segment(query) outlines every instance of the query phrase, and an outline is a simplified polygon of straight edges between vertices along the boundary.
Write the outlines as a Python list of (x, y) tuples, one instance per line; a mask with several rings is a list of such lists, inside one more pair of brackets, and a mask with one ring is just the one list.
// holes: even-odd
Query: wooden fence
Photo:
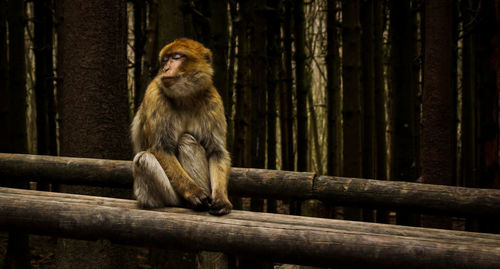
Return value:
[[(467, 216), (484, 216), (488, 217), (500, 215), (500, 190), (490, 189), (469, 188), (394, 181), (387, 181), (317, 175), (313, 173), (244, 168), (232, 168), (229, 185), (229, 191), (231, 195), (247, 197), (254, 197), (278, 199), (296, 199), (300, 200), (317, 199), (337, 205), (356, 206), (412, 211), (424, 213), (434, 213), (442, 215)], [(102, 186), (131, 188), (133, 180), (131, 172), (131, 161), (125, 161), (33, 155), (0, 153), (0, 178), (5, 178), (76, 185)]]
[[(7, 188), (0, 187), (0, 230), (19, 231), (30, 233), (89, 240), (106, 239), (118, 243), (166, 248), (173, 247), (188, 250), (208, 250), (278, 262), (322, 266), (409, 268), (500, 268), (500, 235), (380, 224), (241, 211), (235, 210), (229, 215), (219, 217), (182, 208), (167, 208), (155, 210), (144, 210), (137, 208), (135, 201), (131, 200)], [(229, 193), (244, 196), (289, 199), (319, 199), (341, 204), (380, 207), (417, 209), (426, 212), (481, 216), (499, 214), (500, 191), (496, 190), (463, 188), (420, 184), (322, 176), (308, 173), (254, 169), (232, 168)], [(0, 184), (2, 178), (70, 184), (79, 184), (130, 188), (132, 183), (129, 161), (121, 161), (12, 154), (0, 154)]]

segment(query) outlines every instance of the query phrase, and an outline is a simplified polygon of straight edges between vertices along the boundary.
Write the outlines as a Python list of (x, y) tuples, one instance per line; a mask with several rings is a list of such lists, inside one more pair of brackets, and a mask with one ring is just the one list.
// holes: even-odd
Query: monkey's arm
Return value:
[(208, 207), (210, 200), (210, 196), (203, 189), (198, 186), (182, 167), (178, 160), (176, 156), (170, 153), (164, 151), (158, 150), (152, 150), (151, 152), (157, 159), (164, 170), (172, 185), (175, 191), (192, 205), (196, 208), (200, 208)]

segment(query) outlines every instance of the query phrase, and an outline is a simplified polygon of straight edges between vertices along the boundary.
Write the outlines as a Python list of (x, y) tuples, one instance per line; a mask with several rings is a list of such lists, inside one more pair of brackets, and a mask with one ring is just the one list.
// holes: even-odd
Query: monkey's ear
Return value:
[(212, 55), (211, 51), (207, 50), (209, 51), (206, 51), (204, 55), (204, 59), (205, 59), (207, 63), (211, 64), (212, 62)]

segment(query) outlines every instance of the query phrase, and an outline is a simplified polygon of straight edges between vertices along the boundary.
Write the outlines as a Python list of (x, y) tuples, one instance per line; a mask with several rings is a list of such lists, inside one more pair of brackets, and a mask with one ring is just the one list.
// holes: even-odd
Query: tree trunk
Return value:
[(135, 93), (134, 98), (134, 109), (136, 112), (143, 99), (146, 86), (142, 85), (150, 81), (143, 81), (143, 71), (146, 66), (143, 66), (143, 57), (145, 53), (146, 35), (146, 19), (147, 21), (146, 12), (146, 1), (140, 0), (134, 0), (134, 14), (133, 12), (134, 20), (134, 89)]
[[(3, 126), (5, 129), (8, 125), (8, 105), (9, 101), (8, 88), (8, 79), (9, 75), (8, 70), (8, 60), (7, 49), (8, 45), (7, 40), (7, 0), (0, 0), (0, 126)], [(0, 132), (0, 152), (9, 152), (9, 141), (8, 132)]]
[(285, 0), (285, 13), (283, 26), (283, 39), (284, 63), (283, 72), (280, 76), (283, 82), (281, 85), (280, 98), (280, 122), (281, 144), (281, 157), (282, 161), (281, 165), (281, 169), (290, 171), (295, 169), (295, 157), (293, 145), (293, 104), (292, 100), (293, 92), (292, 56), (292, 32), (291, 28), (292, 20), (291, 0)]
[[(448, 0), (425, 1), (425, 40), (424, 77), (422, 128), (422, 177), (424, 183), (447, 185), (452, 184), (452, 177), (454, 173), (453, 156), (453, 147), (452, 140), (454, 125), (452, 121), (455, 110), (452, 106), (452, 91), (451, 87), (452, 45), (452, 1)], [(450, 220), (423, 216), (422, 221), (423, 226), (434, 226), (446, 228), (450, 228)]]
[(235, 29), (236, 25), (235, 21), (238, 17), (236, 6), (236, 2), (230, 0), (229, 5), (231, 21), (231, 31), (229, 43), (230, 45), (229, 51), (227, 72), (228, 74), (228, 84), (227, 88), (228, 92), (228, 99), (225, 105), (226, 110), (225, 110), (228, 127), (227, 128), (228, 131), (227, 136), (227, 144), (228, 150), (232, 157), (233, 153), (234, 132), (235, 134), (234, 126), (234, 122), (235, 122), (233, 117), (234, 105), (233, 97), (234, 93), (234, 86), (236, 54), (236, 44), (237, 30)]
[(375, 41), (374, 34), (374, 1), (367, 1), (361, 3), (361, 16), (360, 14), (362, 33), (361, 37), (362, 49), (362, 72), (361, 81), (363, 92), (363, 110), (364, 112), (363, 123), (363, 178), (374, 178), (376, 174), (376, 164), (375, 123), (375, 66), (374, 57), (375, 53), (374, 48)]
[(340, 137), (339, 130), (340, 90), (340, 68), (339, 49), (338, 22), (336, 17), (337, 15), (337, 0), (328, 0), (327, 5), (327, 37), (328, 35), (326, 60), (327, 70), (327, 119), (328, 123), (327, 138), (327, 175), (339, 175), (340, 161), (340, 150), (339, 143)]
[[(26, 80), (25, 45), (25, 16), (24, 1), (9, 0), (7, 4), (8, 8), (7, 18), (9, 35), (8, 44), (9, 61), (8, 68), (7, 109), (8, 113), (6, 130), (8, 137), (8, 152), (19, 153), (27, 153), (27, 128), (26, 124), (27, 114), (26, 109), (27, 105)], [(4, 263), (4, 268), (30, 268), (29, 258), (30, 259), (28, 236), (27, 234), (18, 232), (10, 232), (9, 235), (6, 257)], [(24, 182), (7, 181), (9, 186), (20, 188), (28, 188), (28, 184)]]
[[(375, 178), (381, 180), (386, 180), (388, 167), (387, 162), (387, 153), (386, 132), (387, 124), (385, 116), (386, 114), (386, 103), (384, 73), (384, 64), (386, 60), (384, 56), (384, 42), (383, 37), (386, 17), (385, 12), (386, 5), (381, 1), (376, 1), (374, 9), (374, 79), (375, 117), (376, 125), (375, 123), (376, 151), (376, 173)], [(388, 223), (388, 213), (386, 210), (378, 209), (376, 218), (377, 222)]]
[[(363, 93), (363, 148), (363, 167), (362, 178), (375, 178), (376, 172), (376, 152), (375, 111), (375, 83), (374, 70), (375, 66), (374, 57), (374, 1), (364, 1), (361, 5), (361, 15), (360, 13), (362, 33), (361, 37), (362, 49), (362, 72), (361, 81)], [(374, 221), (374, 214), (373, 210), (363, 209), (363, 221)]]
[[(476, 27), (475, 40), (476, 44), (475, 49), (475, 76), (476, 82), (475, 86), (477, 93), (476, 105), (477, 109), (477, 122), (476, 126), (477, 130), (476, 141), (477, 153), (479, 187), (496, 188), (500, 188), (500, 179), (498, 134), (498, 102), (500, 87), (499, 83), (500, 73), (500, 68), (498, 56), (500, 53), (500, 34), (498, 30), (500, 26), (498, 15), (498, 4), (491, 0), (489, 1), (481, 1), (479, 16), (481, 19)], [(490, 218), (479, 221), (479, 230), (483, 232), (491, 232), (500, 233), (499, 222), (500, 224), (500, 218)]]
[(475, 106), (476, 102), (475, 75), (476, 77), (474, 49), (475, 51), (475, 35), (471, 33), (470, 27), (464, 27), (467, 25), (471, 25), (475, 15), (470, 11), (474, 9), (470, 0), (463, 0), (461, 4), (462, 17), (464, 26), (463, 30), (464, 34), (463, 40), (462, 83), (462, 115), (461, 119), (462, 127), (462, 136), (461, 173), (463, 186), (470, 187), (478, 186), (476, 175), (476, 132), (476, 110)]
[[(390, 0), (390, 7), (391, 14), (390, 19), (391, 57), (392, 104), (392, 128), (391, 173), (392, 180), (406, 180), (415, 181), (417, 177), (416, 150), (415, 112), (416, 94), (413, 84), (414, 82), (412, 65), (415, 54), (411, 49), (413, 47), (412, 28), (412, 14), (410, 0)], [(397, 217), (398, 224), (409, 225), (416, 225), (416, 216), (406, 214), (405, 212), (398, 212)]]
[(305, 77), (305, 62), (306, 58), (305, 51), (305, 25), (304, 4), (304, 0), (296, 0), (294, 3), (294, 24), (295, 50), (295, 67), (296, 89), (297, 111), (297, 135), (296, 139), (297, 147), (297, 171), (308, 171), (307, 163), (308, 149), (307, 125), (308, 120), (307, 113), (307, 96), (310, 91), (306, 88)]
[[(342, 175), (348, 177), (361, 177), (363, 164), (362, 161), (362, 128), (363, 116), (361, 104), (361, 85), (360, 81), (361, 75), (361, 54), (360, 1), (345, 0), (342, 2), (343, 16), (342, 26), (343, 28), (342, 36), (343, 40), (343, 69), (342, 73), (343, 77), (343, 109), (342, 113), (343, 119), (343, 162)], [(359, 220), (361, 217), (361, 210), (344, 208), (344, 218), (352, 220)]]
[(8, 127), (10, 152), (22, 153), (26, 153), (27, 149), (26, 108), (27, 107), (26, 79), (25, 48), (24, 37), (25, 16), (24, 3), (21, 1), (12, 0), (8, 2), (9, 11), (7, 16), (9, 31), (9, 78), (8, 82), (9, 96), (8, 108), (9, 114), (9, 123)]
[(210, 31), (211, 35), (210, 39), (212, 42), (213, 62), (214, 72), (214, 84), (221, 96), (223, 100), (226, 118), (229, 122), (231, 113), (231, 103), (232, 95), (229, 95), (228, 82), (229, 78), (227, 70), (228, 46), (229, 35), (228, 28), (228, 0), (223, 0), (221, 1), (210, 1)]
[(249, 132), (250, 118), (249, 116), (251, 111), (249, 106), (250, 96), (249, 82), (250, 58), (250, 42), (247, 30), (248, 26), (248, 3), (242, 1), (240, 7), (240, 16), (242, 17), (235, 29), (238, 33), (238, 62), (237, 79), (235, 87), (236, 91), (236, 106), (235, 123), (234, 146), (234, 165), (244, 167), (251, 167), (249, 155), (250, 151), (250, 130)]
[[(52, 1), (44, 1), (38, 0), (34, 2), (34, 9), (35, 35), (34, 42), (35, 64), (35, 83), (36, 105), (37, 135), (37, 153), (47, 155), (57, 155), (56, 118), (54, 89), (53, 60), (53, 48), (52, 44), (53, 36), (53, 28), (52, 15), (54, 7)], [(41, 190), (49, 190), (49, 184), (38, 183), (37, 188)]]
[[(279, 0), (268, 0), (267, 5), (272, 9), (269, 14), (267, 14), (267, 56), (268, 61), (267, 76), (267, 87), (268, 85), (267, 97), (267, 169), (276, 169), (277, 158), (276, 153), (276, 121), (277, 117), (276, 94), (279, 90), (280, 81), (279, 80), (279, 70), (281, 70), (281, 65), (282, 59), (280, 51), (281, 51), (280, 26), (280, 17), (281, 5)], [(273, 213), (277, 213), (277, 207), (276, 200), (269, 199), (267, 202), (267, 212)]]
[[(128, 105), (126, 48), (127, 34), (126, 11), (126, 2), (121, 0), (109, 1), (69, 1), (59, 0), (57, 4), (58, 38), (58, 73), (59, 77), (58, 92), (61, 119), (60, 123), (61, 155), (103, 158), (128, 159), (132, 157), (128, 132), (130, 111)], [(58, 244), (57, 259), (58, 268), (134, 268), (136, 264), (136, 252), (126, 247), (114, 245), (107, 241), (90, 242), (86, 241), (60, 240)], [(63, 185), (60, 189), (64, 192), (84, 193), (103, 196), (121, 196), (130, 197), (131, 191), (118, 191), (110, 189), (83, 187), (72, 187)]]
[[(266, 136), (266, 102), (267, 84), (266, 73), (261, 71), (264, 67), (268, 66), (266, 59), (266, 24), (265, 13), (259, 9), (266, 4), (264, 0), (254, 1), (251, 5), (251, 14), (249, 24), (251, 55), (250, 59), (251, 87), (251, 91), (252, 115), (250, 131), (251, 135), (251, 167), (258, 168), (265, 168)], [(251, 210), (261, 212), (264, 208), (264, 200), (252, 198), (251, 203)]]

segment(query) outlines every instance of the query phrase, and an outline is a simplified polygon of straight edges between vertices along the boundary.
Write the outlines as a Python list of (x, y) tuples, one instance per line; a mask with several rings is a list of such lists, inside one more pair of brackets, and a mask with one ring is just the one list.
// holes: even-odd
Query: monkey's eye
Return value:
[(165, 56), (164, 56), (161, 61), (164, 63), (166, 63), (169, 59), (169, 57)]
[(184, 55), (180, 53), (175, 53), (171, 55), (172, 59), (177, 60), (182, 59), (180, 58), (184, 57)]

